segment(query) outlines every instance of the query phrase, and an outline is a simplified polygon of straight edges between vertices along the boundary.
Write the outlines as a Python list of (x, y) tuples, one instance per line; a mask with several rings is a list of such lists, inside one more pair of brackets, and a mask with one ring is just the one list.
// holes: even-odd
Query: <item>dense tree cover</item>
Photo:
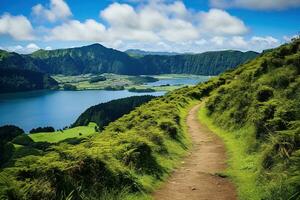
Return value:
[(128, 91), (131, 92), (141, 93), (150, 92), (155, 92), (155, 89), (149, 88), (139, 88), (131, 87), (133, 88), (129, 88)]
[(49, 126), (45, 127), (40, 127), (31, 129), (30, 131), (31, 135), (33, 133), (48, 132), (55, 132), (55, 129), (52, 127)]
[(180, 73), (208, 75), (216, 75), (228, 69), (234, 68), (250, 59), (255, 57), (259, 54), (254, 52), (226, 51), (208, 52), (200, 54), (187, 54), (167, 56), (155, 55), (149, 55), (139, 58), (132, 57), (123, 52), (107, 48), (99, 44), (94, 44), (87, 46), (75, 48), (53, 50), (49, 51), (43, 50), (39, 50), (30, 55), (19, 55), (15, 53), (0, 52), (0, 56), (2, 55), (0, 62), (0, 68), (6, 67), (16, 67), (24, 69), (34, 69), (45, 73), (54, 74), (77, 75), (87, 73), (111, 73), (133, 75), (153, 74), (174, 73)]
[(1, 127), (0, 128), (0, 166), (10, 158), (14, 149), (13, 145), (11, 143), (12, 140), (18, 136), (24, 134), (24, 131), (18, 127), (11, 125), (6, 125)]
[(112, 91), (125, 90), (125, 87), (122, 85), (115, 85), (111, 86), (108, 86), (104, 87), (104, 90)]
[(0, 93), (16, 92), (21, 91), (25, 91), (43, 89), (47, 89), (56, 88), (59, 84), (53, 79), (49, 76), (40, 72), (33, 71), (13, 68), (0, 68)]
[(40, 70), (38, 66), (34, 63), (34, 59), (33, 59), (29, 56), (22, 55), (12, 52), (11, 53), (3, 50), (0, 50), (0, 69), (5, 68), (9, 68), (24, 69), (36, 71), (38, 71)]
[(267, 51), (260, 57), (240, 67), (228, 75), (226, 84), (218, 88), (209, 98), (206, 104), (207, 109), (210, 116), (218, 126), (231, 132), (242, 134), (235, 136), (248, 145), (246, 148), (247, 155), (255, 155), (258, 159), (258, 166), (253, 166), (253, 163), (247, 163), (251, 168), (253, 174), (257, 174), (256, 180), (258, 185), (262, 188), (262, 193), (260, 199), (300, 199), (300, 192), (300, 100), (300, 39), (296, 39), (291, 44), (287, 44), (273, 50)]
[(110, 122), (114, 121), (124, 115), (127, 114), (135, 108), (149, 101), (155, 97), (148, 95), (144, 95), (146, 96), (135, 96), (114, 100), (106, 103), (102, 103), (95, 106), (89, 107), (86, 111), (82, 113), (72, 126), (85, 126), (89, 124), (91, 122), (95, 122), (98, 126), (100, 130), (102, 130), (104, 126), (108, 125)]

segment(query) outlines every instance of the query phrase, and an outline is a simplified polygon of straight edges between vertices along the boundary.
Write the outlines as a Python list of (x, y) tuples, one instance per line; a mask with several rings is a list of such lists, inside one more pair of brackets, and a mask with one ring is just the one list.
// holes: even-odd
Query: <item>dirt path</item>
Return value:
[(197, 116), (200, 105), (195, 105), (189, 112), (187, 119), (188, 130), (191, 135), (193, 146), (191, 152), (183, 162), (183, 164), (173, 173), (169, 179), (159, 190), (154, 193), (154, 199), (159, 200), (233, 200), (237, 199), (235, 189), (232, 183), (228, 179), (215, 175), (215, 173), (224, 171), (226, 167), (226, 158), (225, 149), (222, 141), (205, 126), (199, 123)]

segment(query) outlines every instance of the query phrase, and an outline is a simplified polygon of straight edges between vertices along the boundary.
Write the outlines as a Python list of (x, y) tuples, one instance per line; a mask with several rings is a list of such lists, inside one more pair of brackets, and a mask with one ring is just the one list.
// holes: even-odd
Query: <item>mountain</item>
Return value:
[(133, 75), (152, 74), (175, 73), (188, 73), (206, 75), (216, 75), (228, 69), (234, 68), (250, 59), (255, 58), (259, 54), (254, 52), (227, 51), (209, 52), (200, 54), (182, 55), (167, 56), (153, 55), (149, 55), (138, 58), (134, 58), (123, 52), (108, 48), (105, 47), (99, 44), (95, 44), (87, 46), (75, 48), (53, 50), (49, 51), (43, 50), (39, 50), (29, 55), (20, 55), (13, 53), (15, 59), (8, 57), (3, 57), (0, 61), (0, 67), (16, 67), (24, 69), (37, 70), (44, 73), (53, 74), (60, 74), (73, 75), (87, 73), (111, 73)]
[(40, 70), (38, 66), (34, 63), (34, 61), (30, 56), (22, 55), (12, 52), (8, 52), (4, 50), (0, 50), (0, 68), (13, 68), (31, 70), (38, 71)]
[(141, 74), (143, 71), (141, 67), (137, 61), (133, 58), (122, 52), (113, 49), (107, 48), (99, 44), (94, 44), (92, 45), (75, 48), (53, 50), (49, 51), (43, 50), (39, 50), (30, 55), (30, 57), (38, 61), (41, 65), (40, 69), (45, 72), (52, 74), (67, 74), (69, 75), (89, 73), (105, 73), (128, 74)]
[(207, 52), (199, 54), (182, 55), (168, 56), (151, 56), (151, 55), (140, 58), (141, 62), (144, 63), (147, 73), (152, 74), (188, 74), (211, 75), (216, 75), (221, 73), (225, 71), (236, 67), (241, 64), (258, 56), (258, 53), (250, 51), (246, 52), (235, 51), (229, 50), (231, 51), (223, 51)]
[(73, 141), (63, 141), (56, 143), (19, 142), (16, 146), (13, 139), (10, 143), (10, 155), (6, 156), (0, 172), (0, 196), (4, 199), (83, 199), (140, 199), (149, 199), (150, 194), (170, 175), (182, 160), (191, 146), (187, 130), (186, 118), (189, 110), (196, 102), (201, 103), (202, 107), (199, 114), (200, 121), (204, 123), (223, 139), (228, 151), (228, 170), (208, 175), (224, 177), (228, 176), (233, 181), (237, 188), (238, 198), (248, 200), (264, 200), (285, 199), (296, 200), (300, 198), (300, 70), (300, 38), (264, 54), (232, 70), (224, 73), (205, 82), (192, 87), (184, 87), (152, 100), (136, 108), (132, 111), (106, 126), (104, 130), (86, 138), (69, 138)]
[(129, 49), (124, 52), (131, 56), (136, 57), (141, 57), (147, 55), (164, 55), (166, 56), (179, 55), (179, 53), (173, 52), (159, 52), (145, 51), (137, 49)]

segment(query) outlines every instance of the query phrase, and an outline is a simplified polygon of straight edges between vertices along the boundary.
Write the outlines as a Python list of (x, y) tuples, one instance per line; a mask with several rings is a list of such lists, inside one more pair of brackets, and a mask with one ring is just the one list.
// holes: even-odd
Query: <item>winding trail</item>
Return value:
[(226, 169), (226, 154), (224, 145), (222, 141), (204, 125), (199, 122), (198, 117), (198, 112), (201, 105), (199, 103), (189, 111), (187, 118), (188, 131), (191, 136), (193, 145), (191, 152), (185, 159), (180, 167), (174, 171), (174, 172), (165, 184), (153, 194), (154, 199), (159, 200), (236, 200), (237, 198), (235, 189), (232, 183), (228, 179), (220, 177), (215, 173), (222, 172)]

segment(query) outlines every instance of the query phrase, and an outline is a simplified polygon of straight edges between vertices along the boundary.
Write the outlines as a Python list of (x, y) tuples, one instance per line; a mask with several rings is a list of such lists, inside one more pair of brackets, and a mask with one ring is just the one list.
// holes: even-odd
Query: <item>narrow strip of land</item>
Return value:
[(217, 175), (217, 173), (223, 172), (226, 168), (226, 154), (224, 145), (222, 141), (204, 125), (199, 122), (198, 117), (197, 118), (200, 104), (193, 107), (189, 112), (187, 119), (188, 131), (191, 136), (193, 144), (193, 147), (190, 153), (183, 162), (180, 168), (174, 171), (174, 172), (168, 180), (159, 190), (154, 193), (154, 199), (161, 200), (233, 200), (237, 199), (235, 188), (231, 182), (227, 179)]

